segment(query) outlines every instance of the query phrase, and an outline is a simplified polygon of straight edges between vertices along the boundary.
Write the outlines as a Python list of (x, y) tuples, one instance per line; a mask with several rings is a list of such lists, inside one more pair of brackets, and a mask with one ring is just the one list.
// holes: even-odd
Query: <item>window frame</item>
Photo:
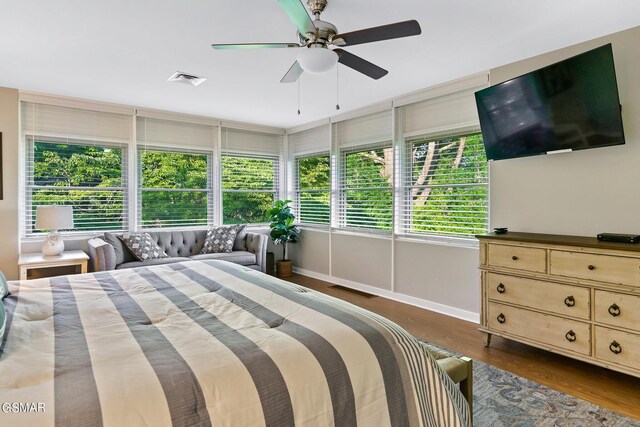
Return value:
[[(332, 210), (332, 179), (333, 167), (331, 159), (332, 157), (329, 150), (319, 151), (320, 152), (302, 154), (292, 157), (294, 167), (293, 180), (293, 189), (295, 210), (297, 215), (296, 220), (296, 224), (307, 227), (326, 229), (331, 226)], [(318, 188), (303, 190), (300, 189), (300, 160), (321, 157), (326, 157), (329, 167), (327, 179), (329, 186), (325, 189), (316, 189)], [(301, 193), (315, 193), (319, 194), (326, 193), (328, 197), (329, 205), (329, 209), (326, 223), (322, 222), (306, 222), (302, 221), (301, 201)]]
[[(395, 155), (395, 150), (391, 140), (378, 141), (380, 142), (350, 146), (338, 147), (339, 169), (335, 190), (338, 202), (334, 216), (336, 222), (333, 226), (341, 231), (357, 233), (389, 236), (393, 233), (394, 215), (394, 197), (395, 187), (394, 183)], [(380, 187), (348, 187), (346, 182), (348, 170), (347, 167), (347, 156), (350, 154), (383, 149), (390, 149), (394, 155), (391, 168), (391, 181), (388, 186)], [(350, 226), (348, 223), (348, 191), (389, 191), (391, 202), (389, 214), (390, 223), (388, 228), (380, 228), (365, 226)]]
[[(212, 225), (214, 221), (214, 197), (213, 174), (214, 152), (209, 150), (202, 150), (186, 148), (172, 148), (161, 146), (144, 144), (136, 146), (136, 171), (137, 175), (136, 186), (136, 228), (140, 230), (159, 230), (186, 229), (208, 227)], [(142, 173), (143, 167), (142, 163), (143, 159), (143, 151), (161, 152), (170, 153), (192, 155), (204, 155), (207, 159), (207, 181), (206, 188), (197, 189), (183, 188), (162, 188), (156, 187), (148, 188), (144, 188)], [(162, 226), (145, 226), (143, 223), (143, 210), (142, 206), (143, 200), (142, 194), (144, 191), (157, 192), (162, 192), (205, 193), (207, 196), (207, 214), (206, 223), (202, 224), (186, 224)]]
[[(220, 213), (220, 224), (224, 226), (237, 224), (225, 222), (225, 208), (224, 203), (225, 193), (245, 193), (243, 194), (258, 193), (273, 194), (273, 202), (279, 199), (280, 195), (281, 181), (280, 183), (282, 160), (280, 155), (257, 154), (229, 151), (225, 151), (220, 154), (219, 171), (219, 177), (220, 197), (219, 204), (221, 208)], [(273, 161), (273, 189), (224, 189), (224, 158), (237, 158)], [(270, 224), (266, 220), (263, 222), (243, 222), (241, 223), (254, 226), (256, 225), (260, 226)]]
[[(46, 231), (35, 231), (35, 220), (33, 196), (35, 190), (44, 189), (71, 191), (120, 191), (122, 195), (122, 228), (77, 229), (77, 222), (75, 220), (76, 227), (72, 230), (65, 230), (64, 234), (76, 235), (91, 234), (108, 231), (113, 232), (121, 232), (130, 229), (129, 212), (129, 196), (130, 186), (128, 168), (128, 145), (124, 143), (113, 142), (98, 140), (91, 140), (80, 138), (70, 138), (54, 136), (42, 136), (30, 133), (25, 135), (24, 140), (25, 148), (24, 175), (22, 182), (24, 182), (24, 213), (20, 216), (24, 219), (23, 228), (23, 238), (27, 239), (45, 235)], [(59, 186), (49, 185), (40, 186), (35, 184), (35, 143), (43, 143), (55, 145), (70, 145), (92, 147), (117, 148), (121, 150), (120, 167), (120, 187)], [(74, 209), (74, 220), (78, 210)], [(73, 208), (77, 205), (72, 204)]]
[[(400, 238), (430, 240), (444, 242), (456, 242), (475, 241), (474, 235), (485, 233), (488, 228), (489, 220), (489, 165), (483, 150), (481, 154), (485, 159), (479, 163), (483, 165), (484, 182), (479, 182), (432, 184), (425, 184), (417, 185), (413, 183), (413, 177), (412, 173), (414, 165), (412, 152), (415, 145), (419, 144), (448, 139), (461, 138), (479, 135), (482, 139), (482, 135), (479, 129), (465, 127), (461, 129), (451, 130), (445, 133), (410, 136), (405, 137), (401, 142), (404, 153), (404, 160), (401, 166), (402, 174), (400, 181), (401, 185), (397, 189), (400, 193), (401, 204), (396, 207), (396, 233)], [(484, 227), (471, 230), (469, 234), (462, 234), (426, 231), (422, 232), (413, 230), (415, 207), (413, 203), (412, 190), (417, 188), (426, 189), (451, 188), (472, 188), (475, 187), (484, 187), (486, 196), (481, 200), (485, 203), (484, 216)]]

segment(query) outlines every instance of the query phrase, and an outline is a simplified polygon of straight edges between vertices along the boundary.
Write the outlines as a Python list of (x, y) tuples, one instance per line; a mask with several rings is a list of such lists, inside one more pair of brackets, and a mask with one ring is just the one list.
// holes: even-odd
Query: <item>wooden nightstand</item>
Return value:
[(83, 250), (75, 250), (73, 251), (66, 251), (57, 256), (43, 256), (42, 253), (38, 253), (24, 254), (20, 255), (18, 264), (20, 272), (20, 280), (28, 280), (28, 270), (42, 269), (67, 266), (80, 266), (80, 273), (86, 273), (87, 271), (88, 261), (89, 257)]

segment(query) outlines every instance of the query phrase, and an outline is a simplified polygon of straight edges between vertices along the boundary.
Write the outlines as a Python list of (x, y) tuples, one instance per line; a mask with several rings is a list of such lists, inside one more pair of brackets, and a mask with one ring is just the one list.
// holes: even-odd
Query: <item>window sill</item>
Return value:
[(424, 236), (420, 235), (416, 235), (396, 234), (396, 240), (399, 241), (406, 242), (455, 247), (476, 249), (479, 248), (479, 240), (472, 238), (463, 238), (427, 235)]

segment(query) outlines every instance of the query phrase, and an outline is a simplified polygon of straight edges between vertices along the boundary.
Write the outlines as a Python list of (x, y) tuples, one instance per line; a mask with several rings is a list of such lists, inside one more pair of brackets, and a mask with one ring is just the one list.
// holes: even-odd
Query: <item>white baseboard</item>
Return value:
[(472, 312), (407, 295), (355, 282), (349, 280), (295, 267), (294, 266), (293, 271), (298, 274), (340, 285), (357, 290), (407, 304), (463, 320), (479, 324), (480, 320), (480, 314)]

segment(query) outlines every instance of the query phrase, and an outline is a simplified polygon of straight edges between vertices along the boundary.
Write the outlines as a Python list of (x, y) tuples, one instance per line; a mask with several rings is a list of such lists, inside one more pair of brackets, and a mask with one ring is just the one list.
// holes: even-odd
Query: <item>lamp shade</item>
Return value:
[(72, 206), (49, 205), (47, 206), (37, 206), (36, 211), (36, 229), (43, 230), (74, 229), (73, 210)]
[(337, 62), (339, 58), (335, 52), (326, 48), (316, 48), (310, 47), (302, 50), (297, 57), (297, 61), (304, 71), (315, 74), (323, 73), (331, 69)]

